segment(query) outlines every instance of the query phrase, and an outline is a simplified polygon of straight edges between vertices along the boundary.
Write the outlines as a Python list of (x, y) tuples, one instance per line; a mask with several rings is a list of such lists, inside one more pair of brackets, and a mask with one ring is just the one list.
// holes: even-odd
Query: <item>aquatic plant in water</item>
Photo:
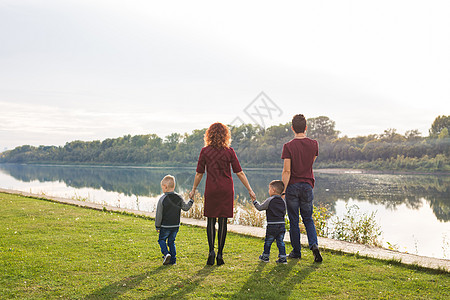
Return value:
[(330, 235), (329, 237), (340, 240), (381, 247), (382, 244), (380, 238), (382, 231), (376, 221), (376, 212), (366, 213), (361, 213), (359, 207), (355, 204), (350, 206), (346, 206), (347, 212), (341, 217), (337, 217), (331, 222)]

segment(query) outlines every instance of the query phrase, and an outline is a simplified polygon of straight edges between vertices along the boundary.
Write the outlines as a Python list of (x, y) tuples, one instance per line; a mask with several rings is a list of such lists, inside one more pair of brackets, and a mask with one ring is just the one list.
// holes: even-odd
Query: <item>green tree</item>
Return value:
[(450, 129), (450, 116), (447, 116), (443, 115), (437, 117), (432, 124), (431, 129), (430, 127), (429, 133), (430, 137), (432, 137), (436, 138), (441, 132), (446, 127), (448, 132)]
[(449, 132), (448, 128), (443, 128), (445, 129), (442, 129), (438, 136), (438, 139), (444, 139), (449, 137)]
[(339, 131), (335, 130), (335, 121), (332, 121), (329, 117), (323, 116), (319, 116), (319, 117), (307, 119), (307, 125), (308, 127), (307, 131), (308, 137), (318, 140), (322, 142), (325, 141), (329, 141), (334, 139), (338, 137)]
[(397, 133), (396, 129), (391, 128), (386, 130), (385, 130), (383, 134), (381, 134), (381, 139), (385, 141), (392, 142), (401, 142), (405, 140), (405, 139), (402, 135)]
[(421, 133), (416, 129), (414, 130), (409, 130), (405, 132), (405, 137), (408, 141), (417, 140), (421, 138)]
[(173, 133), (165, 137), (165, 141), (164, 142), (168, 144), (177, 144), (181, 141), (182, 137), (182, 135), (178, 133)]

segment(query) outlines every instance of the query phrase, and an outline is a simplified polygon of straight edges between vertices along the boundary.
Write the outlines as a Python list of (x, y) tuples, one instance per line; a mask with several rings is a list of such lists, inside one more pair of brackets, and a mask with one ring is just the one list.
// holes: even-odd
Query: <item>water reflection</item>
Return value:
[[(418, 210), (423, 204), (423, 198), (429, 204), (438, 220), (443, 221), (450, 221), (450, 175), (400, 175), (378, 174), (328, 174), (316, 171), (315, 201), (320, 204), (327, 205), (331, 211), (335, 211), (336, 201), (341, 200), (347, 201), (351, 199), (365, 201), (373, 204), (382, 205), (388, 209), (394, 209), (400, 205), (406, 205), (409, 209)], [(161, 194), (160, 181), (167, 173), (175, 176), (177, 180), (177, 192), (184, 192), (192, 187), (195, 170), (191, 168), (147, 168), (111, 167), (59, 166), (0, 164), (0, 170), (20, 181), (29, 182), (36, 180), (40, 182), (63, 182), (68, 186), (76, 188), (86, 188), (103, 189), (107, 191), (122, 193), (127, 196), (145, 196), (154, 197)], [(271, 180), (280, 178), (281, 170), (246, 170), (246, 174), (259, 200), (267, 197), (267, 185)], [(235, 176), (235, 190), (241, 202), (246, 201), (248, 194), (246, 190)], [(205, 179), (198, 190), (203, 191)]]
[(450, 221), (450, 176), (446, 175), (400, 175), (378, 174), (318, 174), (315, 192), (315, 196), (318, 201), (323, 204), (329, 204), (332, 208), (338, 200), (345, 200), (352, 199), (362, 201), (366, 201), (372, 204), (382, 205), (388, 209), (394, 209), (403, 204), (407, 207), (414, 210), (420, 209), (423, 203), (424, 198), (433, 210), (438, 220), (443, 221)]
[(177, 180), (177, 191), (183, 191), (187, 186), (188, 181), (192, 186), (193, 171), (185, 169), (141, 168), (105, 167), (63, 166), (37, 165), (0, 164), (0, 169), (18, 180), (25, 182), (30, 182), (36, 180), (43, 182), (49, 182), (56, 181), (63, 182), (67, 185), (76, 188), (83, 188), (85, 187), (97, 189), (103, 188), (105, 191), (122, 193), (127, 196), (148, 196), (153, 197), (161, 194), (160, 180), (167, 174), (173, 174)]

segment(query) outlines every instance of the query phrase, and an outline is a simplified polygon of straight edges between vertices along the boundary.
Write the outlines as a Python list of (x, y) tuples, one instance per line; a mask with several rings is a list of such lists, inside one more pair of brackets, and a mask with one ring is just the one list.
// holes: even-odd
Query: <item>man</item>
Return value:
[(285, 195), (290, 226), (289, 233), (293, 249), (288, 258), (301, 258), (301, 252), (299, 222), (299, 211), (306, 229), (309, 246), (313, 253), (315, 262), (322, 262), (322, 257), (319, 250), (318, 245), (316, 230), (312, 216), (313, 212), (313, 189), (315, 181), (312, 168), (314, 162), (318, 155), (318, 142), (306, 137), (306, 131), (307, 127), (305, 118), (301, 113), (293, 117), (291, 127), (295, 135), (294, 139), (284, 144), (281, 158), (284, 160), (284, 164), (282, 176), (282, 180), (285, 186)]

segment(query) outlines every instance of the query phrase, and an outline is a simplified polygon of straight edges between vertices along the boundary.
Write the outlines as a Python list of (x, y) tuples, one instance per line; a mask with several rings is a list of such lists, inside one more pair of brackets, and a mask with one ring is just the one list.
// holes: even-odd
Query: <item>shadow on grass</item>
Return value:
[[(308, 263), (306, 264), (300, 260), (289, 260), (287, 265), (280, 264), (272, 268), (270, 272), (264, 272), (267, 263), (261, 262), (257, 267), (250, 278), (245, 282), (240, 291), (233, 295), (231, 299), (288, 299), (293, 290), (297, 287), (295, 286), (300, 283), (319, 267), (320, 267), (320, 264), (314, 263)], [(297, 264), (302, 264), (301, 269), (295, 268)]]
[(161, 266), (153, 270), (150, 270), (141, 274), (125, 278), (119, 281), (117, 281), (100, 289), (85, 297), (84, 299), (88, 300), (95, 299), (112, 299), (117, 298), (124, 294), (128, 291), (133, 289), (139, 286), (143, 280), (152, 275), (161, 271), (163, 269), (168, 267), (164, 266)]
[(157, 295), (149, 297), (148, 299), (177, 299), (196, 298), (188, 295), (194, 292), (197, 288), (205, 279), (209, 275), (217, 268), (215, 267), (205, 266), (189, 278), (187, 278), (170, 286), (164, 291)]

